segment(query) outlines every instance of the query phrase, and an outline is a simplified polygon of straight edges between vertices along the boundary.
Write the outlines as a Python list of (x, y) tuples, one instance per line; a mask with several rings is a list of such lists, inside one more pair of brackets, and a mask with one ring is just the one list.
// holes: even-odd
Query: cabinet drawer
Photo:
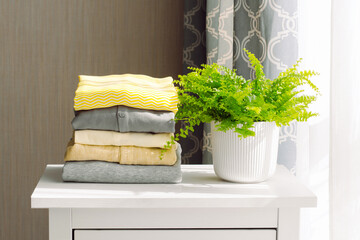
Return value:
[(160, 240), (182, 240), (186, 239), (207, 240), (276, 240), (276, 230), (272, 229), (241, 229), (233, 230), (235, 229), (228, 230), (224, 229), (220, 230), (216, 229), (192, 230), (183, 230), (177, 229), (171, 230), (168, 229), (164, 230), (75, 230), (75, 240), (104, 240), (102, 239), (111, 240), (135, 240), (139, 239)]
[(249, 228), (262, 229), (277, 228), (278, 214), (278, 209), (274, 208), (173, 208), (171, 209), (163, 208), (138, 209), (134, 208), (109, 209), (105, 208), (99, 209), (85, 209), (72, 209), (72, 227), (75, 229), (225, 229), (240, 229)]

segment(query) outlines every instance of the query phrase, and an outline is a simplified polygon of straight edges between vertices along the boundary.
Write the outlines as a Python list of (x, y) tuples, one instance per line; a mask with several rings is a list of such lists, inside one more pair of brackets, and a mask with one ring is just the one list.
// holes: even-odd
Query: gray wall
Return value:
[(183, 16), (183, 2), (178, 0), (0, 0), (0, 174), (0, 239), (19, 240), (27, 239), (44, 240), (48, 238), (48, 223), (47, 210), (30, 210), (30, 196), (46, 165), (53, 163), (62, 163), (65, 147), (72, 133), (70, 122), (73, 115), (73, 99), (78, 80), (77, 74), (88, 74), (101, 75), (119, 73), (141, 73), (158, 77), (171, 76), (175, 77), (182, 72)]

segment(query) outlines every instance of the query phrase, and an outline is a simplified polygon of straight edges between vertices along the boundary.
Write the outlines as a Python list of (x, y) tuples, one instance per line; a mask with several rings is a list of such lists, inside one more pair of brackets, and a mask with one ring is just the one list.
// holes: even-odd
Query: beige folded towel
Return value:
[(126, 165), (174, 165), (176, 161), (176, 145), (174, 145), (172, 149), (169, 150), (164, 153), (163, 159), (160, 160), (161, 148), (132, 147), (134, 146), (101, 146), (81, 144), (74, 143), (73, 141), (70, 141), (68, 145), (64, 160), (67, 161), (84, 161), (95, 160), (111, 162), (115, 162)]
[(137, 133), (133, 132), (127, 133), (123, 133), (111, 131), (89, 130), (79, 130), (74, 132), (74, 142), (76, 143), (92, 145), (103, 145), (122, 146), (126, 146), (149, 147), (162, 148), (166, 145), (167, 141), (171, 141), (172, 133)]
[(121, 154), (120, 147), (112, 146), (100, 146), (92, 145), (78, 144), (71, 140), (68, 144), (66, 151), (64, 160), (67, 161), (77, 161), (96, 160), (112, 162), (119, 162)]

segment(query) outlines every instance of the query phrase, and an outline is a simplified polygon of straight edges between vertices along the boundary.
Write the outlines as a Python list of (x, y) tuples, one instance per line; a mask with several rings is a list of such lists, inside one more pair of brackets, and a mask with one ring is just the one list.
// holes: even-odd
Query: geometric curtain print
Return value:
[[(292, 0), (206, 0), (206, 41), (202, 36), (202, 43), (206, 42), (206, 63), (210, 64), (215, 62), (226, 67), (237, 69), (237, 73), (242, 75), (246, 78), (254, 78), (254, 72), (250, 65), (247, 57), (243, 50), (245, 48), (254, 53), (259, 59), (263, 65), (266, 76), (272, 79), (276, 77), (281, 71), (294, 64), (298, 58), (297, 29), (297, 0)], [(286, 166), (293, 171), (295, 171), (296, 156), (296, 142), (297, 126), (296, 122), (292, 122), (289, 126), (282, 127), (280, 131), (278, 162)], [(204, 124), (203, 149), (203, 163), (212, 163), (211, 133), (209, 124)], [(197, 1), (203, 8), (205, 3), (201, 1)], [(203, 36), (203, 29), (196, 29)], [(185, 1), (185, 5), (189, 2), (194, 1)], [(183, 55), (188, 57), (189, 53)]]
[[(256, 1), (234, 0), (235, 23), (234, 32), (234, 68), (246, 78), (254, 78), (254, 70), (250, 68), (250, 65), (246, 55), (242, 49), (245, 48), (254, 53), (263, 64), (266, 76), (271, 79), (277, 77), (280, 72), (293, 65), (298, 58), (298, 24), (297, 0), (268, 0)], [(296, 162), (296, 143), (297, 125), (295, 121), (288, 126), (285, 126), (280, 129), (279, 144), (278, 163), (284, 165), (293, 172), (295, 172)]]
[[(200, 67), (200, 65), (206, 63), (205, 29), (206, 7), (206, 0), (186, 1), (184, 3), (184, 37), (183, 60), (183, 74), (187, 74), (191, 71), (187, 67)], [(189, 136), (185, 139), (180, 138), (180, 143), (182, 147), (182, 164), (201, 164), (202, 162), (203, 129), (203, 125), (200, 126), (195, 128), (194, 132), (189, 131)], [(181, 121), (180, 125), (183, 129), (185, 124)]]
[(234, 68), (246, 78), (254, 78), (254, 72), (250, 67), (249, 62), (245, 53), (242, 49), (245, 48), (252, 52), (257, 56), (264, 66), (264, 70), (267, 76), (272, 79), (278, 76), (279, 73), (295, 63), (298, 57), (297, 30), (297, 21), (298, 17), (297, 8), (297, 1), (291, 0), (262, 0), (258, 1), (248, 0), (234, 0), (234, 7), (235, 16), (234, 21)]
[[(207, 60), (207, 64), (217, 63), (229, 68), (233, 68), (233, 50), (234, 16), (234, 4), (233, 0), (222, 0), (221, 2), (217, 0), (207, 0), (206, 29), (206, 42)], [(211, 128), (209, 123), (204, 123), (203, 142), (203, 164), (211, 164), (212, 162)]]
[(207, 64), (217, 63), (226, 67), (231, 68), (233, 67), (233, 59), (234, 17), (234, 0), (222, 0), (221, 2), (218, 0), (208, 0), (207, 3), (206, 28), (206, 36)]

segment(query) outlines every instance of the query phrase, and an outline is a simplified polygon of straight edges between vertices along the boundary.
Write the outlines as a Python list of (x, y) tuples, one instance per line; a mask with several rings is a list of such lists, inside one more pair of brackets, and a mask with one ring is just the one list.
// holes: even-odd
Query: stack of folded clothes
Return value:
[(67, 147), (62, 177), (64, 181), (108, 183), (177, 183), (181, 181), (181, 146), (177, 143), (164, 153), (164, 157), (160, 158), (162, 148), (170, 141), (175, 131), (174, 115), (177, 110), (177, 93), (171, 77), (163, 78), (154, 78), (143, 75), (123, 74), (98, 77), (79, 75), (79, 83), (75, 95), (74, 104), (75, 116), (72, 122), (74, 134)]

